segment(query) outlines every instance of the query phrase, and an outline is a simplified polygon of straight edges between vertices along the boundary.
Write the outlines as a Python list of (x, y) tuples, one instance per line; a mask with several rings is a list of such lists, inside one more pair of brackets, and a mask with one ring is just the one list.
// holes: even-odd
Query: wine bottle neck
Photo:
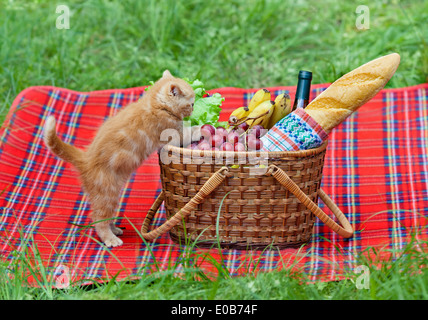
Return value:
[(309, 100), (310, 93), (311, 79), (303, 79), (299, 78), (299, 79), (296, 91), (296, 100), (298, 99)]
[(309, 102), (310, 94), (310, 89), (312, 77), (312, 73), (307, 71), (300, 71), (298, 77), (298, 81), (293, 108), (294, 111), (297, 108), (303, 108), (307, 106)]

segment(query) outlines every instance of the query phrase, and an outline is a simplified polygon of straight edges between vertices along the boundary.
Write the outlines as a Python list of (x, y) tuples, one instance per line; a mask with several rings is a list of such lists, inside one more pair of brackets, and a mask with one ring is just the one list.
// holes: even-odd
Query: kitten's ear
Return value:
[(163, 73), (163, 77), (162, 75), (163, 78), (168, 77), (173, 77), (171, 73), (170, 74), (169, 70), (165, 70)]
[(175, 84), (171, 84), (170, 89), (170, 93), (174, 96), (182, 95), (182, 92), (179, 86)]

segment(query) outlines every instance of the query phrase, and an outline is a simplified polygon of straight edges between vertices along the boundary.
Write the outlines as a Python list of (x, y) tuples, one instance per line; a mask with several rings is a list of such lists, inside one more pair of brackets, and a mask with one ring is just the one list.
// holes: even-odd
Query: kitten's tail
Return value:
[(62, 159), (74, 165), (78, 169), (80, 169), (82, 164), (83, 164), (84, 152), (81, 150), (60, 140), (56, 133), (55, 126), (56, 128), (56, 122), (54, 116), (49, 116), (45, 122), (44, 127), (43, 134), (43, 138), (46, 145), (52, 152)]

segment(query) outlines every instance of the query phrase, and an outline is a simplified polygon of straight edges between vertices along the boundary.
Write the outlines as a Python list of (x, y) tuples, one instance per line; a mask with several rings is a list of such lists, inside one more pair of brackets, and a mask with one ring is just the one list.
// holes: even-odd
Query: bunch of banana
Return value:
[(270, 100), (266, 100), (261, 103), (253, 109), (253, 110), (248, 116), (246, 121), (250, 128), (256, 125), (260, 125), (264, 127), (265, 128), (267, 128), (270, 119), (274, 111), (275, 104), (274, 102)]
[(243, 121), (244, 120), (245, 120), (250, 112), (248, 107), (246, 106), (244, 107), (240, 107), (234, 110), (231, 114), (228, 121), (229, 125), (233, 125)]
[(248, 105), (248, 110), (249, 108), (250, 113), (259, 105), (263, 102), (271, 99), (271, 94), (269, 90), (265, 89), (259, 89), (254, 95), (250, 101)]
[(234, 125), (234, 124), (243, 122), (250, 114), (256, 107), (265, 101), (269, 101), (271, 98), (271, 94), (269, 90), (265, 89), (260, 89), (254, 94), (249, 103), (248, 106), (242, 107), (240, 107), (234, 110), (231, 114), (229, 118), (229, 125)]
[(275, 100), (274, 109), (272, 114), (270, 117), (268, 124), (265, 128), (268, 129), (272, 128), (274, 125), (291, 112), (291, 102), (290, 97), (287, 93), (283, 93), (279, 95), (278, 95)]

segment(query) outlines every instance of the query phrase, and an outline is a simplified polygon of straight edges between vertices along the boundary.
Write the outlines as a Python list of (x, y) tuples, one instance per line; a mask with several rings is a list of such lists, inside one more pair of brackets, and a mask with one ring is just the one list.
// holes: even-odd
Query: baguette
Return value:
[(396, 53), (392, 53), (369, 62), (344, 75), (333, 83), (307, 106), (304, 110), (307, 113), (328, 133), (343, 121), (361, 106), (367, 102), (377, 94), (386, 84), (394, 74), (400, 62), (400, 56)]

